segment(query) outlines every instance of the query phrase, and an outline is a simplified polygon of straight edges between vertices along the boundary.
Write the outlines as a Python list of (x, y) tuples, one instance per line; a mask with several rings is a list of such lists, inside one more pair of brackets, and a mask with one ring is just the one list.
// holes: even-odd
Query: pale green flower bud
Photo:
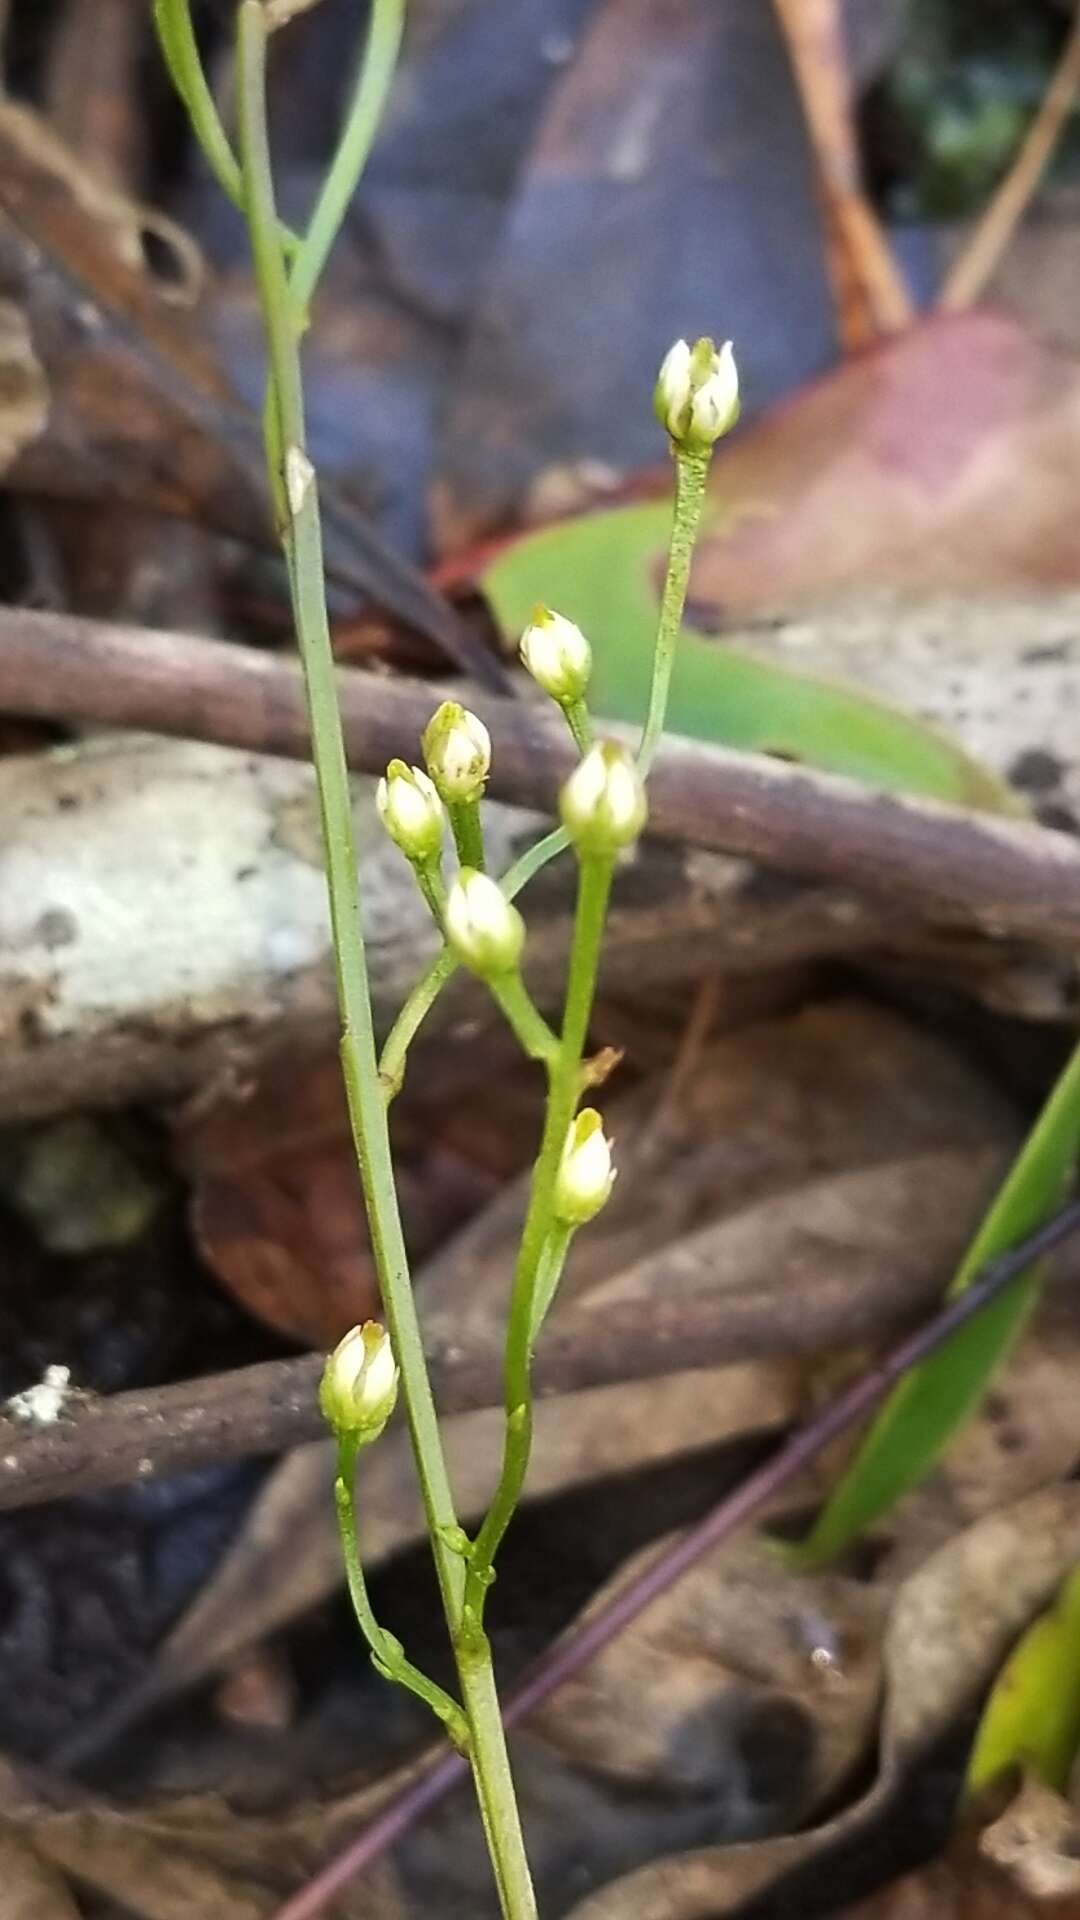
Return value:
[(556, 1175), (553, 1197), (553, 1212), (564, 1226), (577, 1227), (586, 1223), (598, 1213), (609, 1197), (615, 1178), (611, 1154), (611, 1144), (602, 1131), (602, 1119), (597, 1111), (586, 1108), (577, 1115), (570, 1126)]
[(736, 423), (740, 408), (738, 378), (731, 341), (726, 342), (718, 351), (711, 339), (701, 338), (691, 348), (685, 340), (679, 340), (671, 347), (662, 364), (655, 389), (654, 404), (657, 417), (677, 446), (687, 451), (706, 451)]
[(426, 773), (396, 758), (388, 764), (386, 776), (379, 781), (376, 793), (376, 807), (383, 825), (393, 841), (413, 864), (422, 866), (441, 853), (443, 832), (443, 807), (436, 789)]
[(422, 746), (428, 771), (441, 798), (449, 805), (475, 802), (481, 798), (491, 765), (491, 742), (488, 730), (476, 715), (456, 702), (445, 701), (437, 709), (422, 736)]
[(460, 959), (473, 971), (483, 978), (493, 979), (517, 968), (524, 945), (525, 929), (521, 915), (491, 877), (469, 868), (462, 868), (449, 889), (445, 911), (445, 927), (448, 939)]
[(347, 1333), (327, 1359), (318, 1396), (323, 1417), (338, 1436), (350, 1436), (365, 1443), (377, 1439), (394, 1409), (398, 1387), (398, 1371), (387, 1332), (380, 1324), (369, 1321)]
[(581, 629), (566, 617), (541, 606), (536, 608), (520, 642), (520, 653), (523, 664), (542, 689), (560, 705), (566, 706), (583, 699), (591, 676), (592, 658), (590, 645)]
[(560, 818), (580, 852), (598, 855), (613, 855), (637, 839), (647, 818), (645, 791), (637, 766), (628, 751), (616, 743), (602, 742), (592, 747), (563, 786), (559, 798)]

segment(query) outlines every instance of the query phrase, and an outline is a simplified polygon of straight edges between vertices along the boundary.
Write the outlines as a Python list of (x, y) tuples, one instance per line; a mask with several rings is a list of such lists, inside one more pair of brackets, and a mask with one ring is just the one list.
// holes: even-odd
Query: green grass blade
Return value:
[[(884, 1405), (856, 1457), (829, 1498), (807, 1539), (792, 1553), (795, 1564), (805, 1568), (831, 1559), (925, 1475), (969, 1413), (973, 1410), (1022, 1329), (1038, 1290), (1038, 1269), (1031, 1270), (1015, 1282), (985, 1310), (904, 1379)], [(1062, 1201), (1080, 1153), (1080, 1050), (1076, 1048), (970, 1248), (949, 1290), (962, 1291), (989, 1262), (1032, 1234)]]
[(1052, 1606), (1040, 1615), (1015, 1646), (998, 1675), (982, 1715), (969, 1760), (964, 1795), (970, 1800), (1017, 1766), (1035, 1774), (1047, 1786), (1064, 1794), (1080, 1745), (1080, 1568), (1067, 1577)]

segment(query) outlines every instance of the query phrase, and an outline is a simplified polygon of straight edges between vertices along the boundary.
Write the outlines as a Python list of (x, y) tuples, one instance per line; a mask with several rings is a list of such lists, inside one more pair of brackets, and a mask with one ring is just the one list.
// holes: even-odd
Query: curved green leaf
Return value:
[(965, 1797), (973, 1797), (1016, 1766), (1033, 1773), (1052, 1789), (1064, 1793), (1080, 1746), (1080, 1567), (1069, 1574), (1052, 1606), (1039, 1616), (1015, 1646), (996, 1679), (976, 1733), (965, 1779)]
[[(1039, 1269), (1031, 1269), (1009, 1287), (900, 1383), (886, 1402), (853, 1461), (828, 1500), (807, 1539), (792, 1551), (793, 1562), (802, 1567), (817, 1565), (835, 1556), (864, 1528), (886, 1511), (930, 1469), (955, 1431), (975, 1406), (1021, 1331), (1036, 1296)], [(1080, 1050), (1076, 1048), (974, 1240), (950, 1288), (950, 1294), (963, 1290), (989, 1262), (1032, 1234), (1061, 1202), (1072, 1177), (1080, 1148)]]
[[(670, 731), (748, 751), (772, 752), (881, 787), (999, 811), (1016, 811), (1020, 803), (1001, 780), (933, 727), (851, 687), (798, 673), (684, 629), (674, 672), (667, 723)], [(584, 628), (593, 647), (594, 669), (588, 704), (595, 715), (632, 723), (643, 719), (647, 707), (658, 612), (658, 592), (672, 515), (667, 503), (650, 503), (589, 514), (522, 537), (500, 551), (479, 581), (507, 640), (516, 640), (538, 602), (553, 605)]]

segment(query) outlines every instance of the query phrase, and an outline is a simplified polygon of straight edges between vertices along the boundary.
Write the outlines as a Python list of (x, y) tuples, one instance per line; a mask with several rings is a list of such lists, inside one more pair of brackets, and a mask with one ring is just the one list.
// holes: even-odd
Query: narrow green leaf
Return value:
[(1052, 1606), (1037, 1619), (1017, 1643), (998, 1675), (985, 1707), (969, 1759), (964, 1796), (972, 1798), (1014, 1767), (1025, 1768), (1057, 1792), (1065, 1792), (1080, 1745), (1080, 1571), (1078, 1567), (1068, 1576)]
[[(680, 638), (667, 721), (669, 731), (750, 751), (772, 752), (887, 789), (915, 793), (997, 811), (1017, 811), (1020, 804), (1004, 783), (931, 726), (851, 687), (801, 674), (704, 637), (687, 626)], [(552, 604), (583, 628), (592, 645), (594, 666), (588, 705), (595, 715), (632, 723), (642, 721), (647, 707), (670, 507), (661, 502), (590, 514), (526, 536), (503, 548), (482, 575), (481, 584), (507, 641), (517, 640), (537, 603)]]
[[(827, 1502), (807, 1539), (792, 1551), (792, 1560), (801, 1567), (817, 1565), (835, 1556), (866, 1526), (881, 1516), (931, 1468), (955, 1431), (976, 1405), (1022, 1329), (1038, 1290), (1038, 1268), (1026, 1273), (901, 1382), (884, 1405), (858, 1453)], [(950, 1295), (964, 1289), (991, 1260), (1027, 1238), (1062, 1201), (1080, 1153), (1080, 1048), (1076, 1048), (970, 1248), (950, 1288)]]

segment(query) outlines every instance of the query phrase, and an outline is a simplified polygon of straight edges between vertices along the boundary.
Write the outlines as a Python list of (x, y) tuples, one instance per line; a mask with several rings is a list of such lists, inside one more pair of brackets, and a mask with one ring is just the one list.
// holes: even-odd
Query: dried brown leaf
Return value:
[(1080, 1553), (1080, 1486), (1066, 1485), (1043, 1490), (1007, 1509), (984, 1518), (945, 1545), (906, 1581), (896, 1596), (884, 1639), (885, 1694), (879, 1774), (869, 1793), (823, 1827), (754, 1845), (710, 1847), (659, 1861), (599, 1891), (575, 1910), (574, 1920), (629, 1920), (646, 1912), (651, 1920), (710, 1920), (791, 1875), (878, 1820), (908, 1768), (975, 1702), (1018, 1632), (1057, 1587)]

